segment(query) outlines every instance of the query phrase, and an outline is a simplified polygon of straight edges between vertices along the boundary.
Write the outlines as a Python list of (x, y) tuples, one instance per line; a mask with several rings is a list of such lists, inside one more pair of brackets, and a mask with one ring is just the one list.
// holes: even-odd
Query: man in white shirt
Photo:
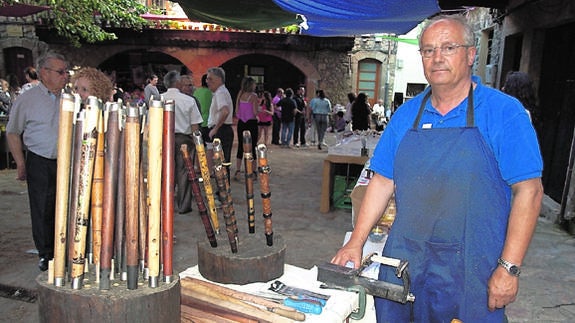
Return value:
[(176, 185), (177, 189), (176, 194), (176, 208), (179, 214), (187, 213), (192, 211), (192, 194), (190, 182), (189, 183), (187, 171), (180, 149), (182, 143), (187, 145), (190, 156), (195, 156), (195, 145), (191, 136), (194, 131), (199, 129), (199, 125), (203, 121), (198, 107), (194, 98), (183, 93), (179, 89), (181, 78), (180, 72), (175, 71), (170, 71), (164, 77), (164, 83), (167, 88), (166, 92), (162, 93), (164, 100), (175, 100), (175, 167)]

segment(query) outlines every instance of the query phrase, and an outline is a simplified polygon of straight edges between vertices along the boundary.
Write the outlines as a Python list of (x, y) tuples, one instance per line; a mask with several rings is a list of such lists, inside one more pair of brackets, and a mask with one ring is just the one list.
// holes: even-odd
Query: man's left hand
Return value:
[(507, 305), (515, 301), (518, 291), (519, 277), (511, 276), (504, 268), (497, 266), (488, 282), (488, 307), (490, 311), (505, 307)]

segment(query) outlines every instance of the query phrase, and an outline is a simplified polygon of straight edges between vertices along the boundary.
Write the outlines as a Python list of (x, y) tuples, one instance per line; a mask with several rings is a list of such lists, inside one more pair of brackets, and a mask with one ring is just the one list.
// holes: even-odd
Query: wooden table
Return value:
[(370, 157), (368, 156), (362, 156), (340, 155), (328, 154), (326, 158), (324, 159), (322, 177), (322, 186), (320, 206), (320, 212), (325, 213), (329, 212), (331, 207), (331, 197), (333, 193), (334, 164), (352, 164), (363, 165), (367, 162)]

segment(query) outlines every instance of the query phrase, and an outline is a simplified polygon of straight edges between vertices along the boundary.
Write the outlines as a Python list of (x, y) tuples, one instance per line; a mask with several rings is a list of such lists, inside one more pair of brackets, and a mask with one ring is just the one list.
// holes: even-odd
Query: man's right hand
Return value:
[(25, 166), (17, 166), (17, 180), (24, 181), (26, 180), (26, 170)]

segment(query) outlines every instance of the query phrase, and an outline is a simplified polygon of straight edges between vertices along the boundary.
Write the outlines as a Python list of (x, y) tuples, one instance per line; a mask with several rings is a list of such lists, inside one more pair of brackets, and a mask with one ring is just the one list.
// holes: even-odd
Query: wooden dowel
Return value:
[(149, 209), (148, 224), (148, 276), (149, 287), (158, 287), (160, 267), (160, 237), (161, 201), (162, 149), (163, 115), (163, 105), (162, 101), (152, 100), (151, 105), (148, 111), (149, 127), (148, 156), (148, 180), (149, 194), (148, 205)]
[(69, 205), (70, 174), (72, 143), (73, 124), (75, 103), (75, 97), (62, 92), (61, 99), (59, 121), (57, 167), (56, 190), (55, 215), (54, 264), (54, 284), (59, 287), (64, 286), (66, 261), (67, 225)]
[(168, 100), (164, 103), (163, 118), (162, 164), (162, 178), (161, 209), (162, 249), (164, 283), (171, 283), (173, 272), (173, 225), (174, 203), (175, 180), (174, 176), (175, 170), (175, 119), (174, 110), (175, 104), (174, 100)]
[(137, 289), (138, 273), (138, 228), (139, 184), (139, 167), (140, 154), (139, 150), (140, 146), (140, 130), (139, 109), (130, 105), (128, 108), (125, 129), (125, 164), (124, 168), (125, 174), (125, 234), (126, 256), (127, 282), (128, 289)]

